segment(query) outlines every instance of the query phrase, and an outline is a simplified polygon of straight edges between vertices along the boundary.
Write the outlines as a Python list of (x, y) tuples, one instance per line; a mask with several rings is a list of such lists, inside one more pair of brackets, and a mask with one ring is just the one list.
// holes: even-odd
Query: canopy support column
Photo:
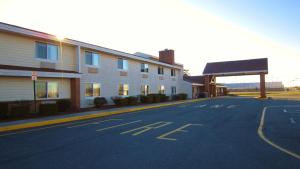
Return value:
[(260, 97), (262, 98), (266, 98), (265, 82), (265, 73), (260, 73)]
[(210, 76), (208, 75), (204, 77), (204, 91), (207, 92), (208, 97), (210, 97)]

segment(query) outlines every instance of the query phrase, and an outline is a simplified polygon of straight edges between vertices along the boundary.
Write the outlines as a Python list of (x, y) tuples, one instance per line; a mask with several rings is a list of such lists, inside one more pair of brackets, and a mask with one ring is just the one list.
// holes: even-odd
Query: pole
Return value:
[(36, 80), (33, 80), (33, 84), (34, 98), (34, 113), (37, 113), (37, 111), (36, 108), (37, 110), (36, 105)]

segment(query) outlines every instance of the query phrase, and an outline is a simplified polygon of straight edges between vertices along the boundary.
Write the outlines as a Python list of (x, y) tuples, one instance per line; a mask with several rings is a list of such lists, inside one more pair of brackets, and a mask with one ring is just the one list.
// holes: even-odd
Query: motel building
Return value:
[(95, 97), (105, 97), (109, 103), (112, 103), (111, 97), (119, 96), (124, 97), (130, 96), (145, 95), (152, 93), (162, 93), (169, 96), (180, 93), (187, 93), (189, 98), (196, 98), (193, 95), (193, 81), (184, 81), (183, 74), (183, 65), (174, 62), (174, 50), (163, 50), (159, 52), (159, 57), (151, 56), (146, 54), (140, 53), (131, 54), (107, 48), (74, 40), (68, 39), (59, 40), (56, 36), (41, 32), (20, 27), (0, 22), (0, 102), (7, 102), (12, 103), (25, 101), (29, 102), (34, 100), (34, 94), (32, 74), (37, 74), (36, 89), (36, 93), (38, 104), (45, 102), (52, 102), (62, 99), (70, 99), (74, 109), (89, 107), (93, 106), (93, 101)]

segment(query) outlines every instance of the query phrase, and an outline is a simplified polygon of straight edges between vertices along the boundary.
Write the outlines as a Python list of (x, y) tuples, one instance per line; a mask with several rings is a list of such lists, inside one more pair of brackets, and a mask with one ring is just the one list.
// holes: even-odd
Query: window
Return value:
[(158, 67), (158, 73), (159, 75), (163, 75), (164, 73), (164, 68), (162, 67)]
[(37, 98), (47, 98), (47, 84), (48, 83), (44, 82), (37, 81), (36, 84), (36, 94)]
[(47, 84), (47, 88), (48, 98), (58, 98), (58, 83), (56, 82), (48, 82)]
[(172, 77), (176, 76), (176, 70), (175, 69), (171, 69), (171, 76), (174, 76)]
[(56, 82), (37, 81), (36, 84), (36, 94), (37, 98), (57, 98), (59, 97), (58, 88), (58, 83)]
[(100, 88), (100, 84), (98, 83), (89, 83), (85, 85), (85, 96), (88, 97), (95, 97), (100, 96), (100, 91), (101, 93)]
[(171, 88), (171, 93), (172, 95), (176, 95), (176, 88), (177, 87), (173, 86)]
[(86, 51), (85, 54), (86, 64), (89, 65), (95, 66), (99, 66), (100, 56), (99, 54), (92, 52), (90, 52)]
[(148, 72), (149, 70), (149, 65), (144, 63), (142, 63), (141, 66), (141, 72)]
[(56, 61), (58, 60), (58, 46), (56, 45), (49, 44), (38, 42), (36, 44), (36, 56), (37, 58), (49, 60)]
[(128, 70), (128, 61), (124, 59), (120, 58), (118, 60), (118, 69), (123, 70)]
[(165, 88), (162, 84), (159, 88), (159, 89), (158, 93), (161, 94), (165, 94)]
[(122, 96), (128, 96), (129, 92), (129, 85), (127, 84), (119, 84), (119, 95)]
[(149, 93), (149, 85), (142, 85), (141, 88), (141, 94), (144, 95), (148, 95)]

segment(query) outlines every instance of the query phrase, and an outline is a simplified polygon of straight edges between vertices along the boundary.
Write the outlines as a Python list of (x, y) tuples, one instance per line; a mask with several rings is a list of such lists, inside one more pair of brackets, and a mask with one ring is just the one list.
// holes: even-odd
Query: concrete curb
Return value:
[(95, 118), (107, 117), (110, 116), (120, 114), (135, 112), (143, 110), (151, 109), (169, 106), (181, 104), (186, 103), (191, 103), (201, 101), (207, 99), (193, 99), (195, 100), (182, 101), (171, 103), (164, 103), (157, 105), (147, 106), (135, 108), (127, 109), (123, 110), (119, 110), (108, 112), (104, 112), (86, 115), (85, 115), (70, 117), (56, 119), (43, 121), (37, 122), (33, 122), (20, 124), (1, 127), (0, 128), (0, 132), (5, 132), (17, 130), (44, 126), (57, 124), (71, 122), (81, 120), (85, 120)]

